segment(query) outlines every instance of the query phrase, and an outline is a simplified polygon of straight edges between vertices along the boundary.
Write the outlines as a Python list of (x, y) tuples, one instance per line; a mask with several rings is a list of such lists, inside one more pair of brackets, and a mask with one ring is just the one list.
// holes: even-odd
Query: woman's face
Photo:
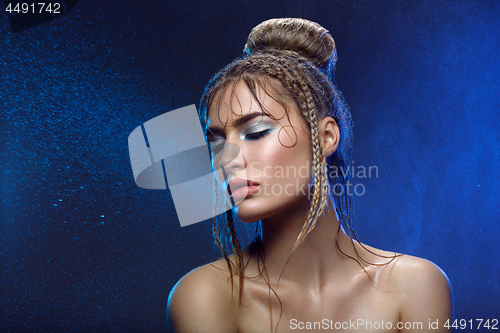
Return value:
[(311, 176), (311, 163), (312, 159), (310, 135), (308, 126), (291, 100), (286, 104), (287, 110), (279, 103), (268, 95), (260, 87), (256, 87), (256, 93), (262, 107), (244, 82), (240, 81), (236, 86), (228, 85), (222, 95), (217, 109), (218, 98), (209, 109), (207, 138), (213, 148), (212, 155), (219, 182), (231, 196), (240, 219), (245, 222), (252, 222), (272, 217), (303, 206), (309, 207), (308, 193)]

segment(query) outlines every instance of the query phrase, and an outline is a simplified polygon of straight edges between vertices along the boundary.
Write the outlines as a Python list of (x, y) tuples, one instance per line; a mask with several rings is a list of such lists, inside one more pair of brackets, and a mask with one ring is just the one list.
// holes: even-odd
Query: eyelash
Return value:
[[(265, 130), (253, 133), (247, 134), (245, 136), (245, 140), (251, 140), (249, 141), (257, 140), (269, 133), (271, 130), (272, 129), (267, 129)], [(209, 139), (209, 141), (212, 145), (217, 146), (221, 144), (217, 141), (219, 140), (210, 141)], [(216, 148), (215, 150), (217, 150)]]
[(248, 140), (256, 140), (262, 137), (267, 134), (270, 130), (268, 129), (266, 130), (257, 132), (253, 133), (252, 133), (245, 135), (245, 139)]

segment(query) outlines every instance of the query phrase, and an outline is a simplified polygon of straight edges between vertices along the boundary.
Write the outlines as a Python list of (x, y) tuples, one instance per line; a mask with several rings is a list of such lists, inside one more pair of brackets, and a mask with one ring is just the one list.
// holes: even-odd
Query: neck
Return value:
[(334, 281), (340, 271), (352, 266), (352, 260), (346, 260), (347, 257), (340, 252), (337, 246), (337, 241), (342, 251), (352, 255), (354, 253), (350, 238), (340, 229), (333, 205), (329, 204), (317, 222), (315, 227), (303, 242), (299, 246), (285, 266), (283, 265), (290, 254), (302, 229), (307, 213), (307, 206), (294, 209), (289, 209), (284, 213), (262, 221), (262, 238), (265, 257), (265, 266), (271, 285), (277, 285), (279, 279), (279, 285), (298, 283), (302, 287), (308, 287), (318, 290), (322, 289), (328, 281)]

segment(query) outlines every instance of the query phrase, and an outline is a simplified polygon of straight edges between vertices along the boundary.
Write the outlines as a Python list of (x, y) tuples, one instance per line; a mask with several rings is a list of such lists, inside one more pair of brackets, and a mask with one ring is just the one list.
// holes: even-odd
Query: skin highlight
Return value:
[[(274, 198), (255, 193), (240, 203), (236, 213), (249, 222), (262, 219), (262, 243), (265, 256), (265, 273), (261, 268), (263, 263), (251, 247), (243, 249), (243, 254), (245, 282), (241, 299), (231, 289), (228, 278), (229, 273), (223, 259), (193, 271), (184, 278), (176, 288), (182, 288), (183, 283), (192, 288), (194, 284), (210, 281), (210, 286), (194, 289), (210, 298), (219, 299), (220, 322), (212, 323), (217, 329), (212, 332), (266, 332), (272, 324), (272, 331), (281, 332), (293, 331), (289, 323), (322, 321), (324, 317), (339, 322), (347, 322), (353, 318), (395, 326), (400, 322), (420, 322), (427, 326), (429, 318), (445, 321), (450, 316), (451, 308), (448, 282), (436, 266), (427, 261), (409, 256), (400, 257), (386, 266), (386, 258), (394, 254), (355, 243), (355, 248), (348, 234), (339, 230), (340, 224), (331, 203), (310, 234), (296, 251), (283, 270), (283, 264), (294, 245), (310, 206), (307, 197), (302, 196)], [(303, 165), (303, 158), (310, 159), (310, 140), (296, 108), (289, 104), (290, 123), (275, 121), (275, 128), (266, 135), (246, 142), (240, 135), (242, 127), (234, 125), (235, 120), (255, 110), (256, 102), (246, 86), (240, 83), (222, 98), (223, 104), (219, 111), (222, 122), (212, 115), (210, 124), (220, 129), (219, 134), (224, 133), (225, 140), (241, 146), (240, 159), (226, 161), (221, 157), (222, 169), (237, 175), (250, 163), (258, 159), (264, 165)], [(320, 136), (325, 154), (332, 154), (338, 146), (338, 129), (333, 119), (328, 117), (319, 121)], [(297, 143), (291, 148), (283, 147), (275, 136), (278, 126), (292, 125), (297, 131)], [(284, 111), (281, 105), (273, 103), (260, 90), (261, 103), (271, 115), (278, 117)], [(360, 256), (377, 265), (361, 263), (371, 277), (371, 281), (358, 264), (344, 254), (354, 257)], [(429, 287), (440, 296), (437, 300), (426, 300)], [(229, 108), (231, 98), (239, 100), (235, 109)], [(283, 179), (257, 179), (270, 184)], [(191, 332), (180, 325), (173, 332)], [(268, 148), (265, 152), (260, 151), (259, 140)], [(278, 297), (270, 296), (269, 284)], [(235, 289), (241, 288), (235, 279)], [(402, 328), (401, 332), (414, 332)], [(302, 180), (309, 184), (311, 178)], [(448, 330), (442, 329), (435, 332), (444, 332)]]
[[(207, 139), (220, 149), (213, 154), (213, 164), (219, 167), (219, 183), (223, 184), (232, 178), (248, 178), (259, 185), (249, 184), (246, 194), (238, 181), (234, 189), (239, 199), (233, 214), (228, 214), (226, 223), (230, 233), (234, 255), (227, 255), (215, 231), (216, 240), (225, 258), (196, 269), (186, 275), (176, 284), (169, 297), (168, 314), (171, 332), (293, 332), (292, 322), (313, 322), (325, 319), (340, 323), (361, 319), (369, 322), (386, 324), (379, 332), (414, 332), (427, 331), (429, 321), (439, 321), (441, 325), (432, 332), (448, 332), (442, 325), (451, 316), (452, 306), (449, 282), (443, 272), (431, 262), (418, 258), (375, 249), (358, 241), (350, 226), (350, 197), (336, 197), (325, 190), (327, 166), (343, 167), (349, 146), (350, 116), (341, 96), (331, 82), (336, 58), (335, 43), (325, 29), (312, 22), (299, 19), (278, 19), (266, 21), (252, 30), (246, 45), (248, 57), (235, 61), (213, 78), (202, 100), (201, 119), (207, 122)], [(234, 217), (246, 222), (260, 221), (261, 238), (241, 250), (234, 230)], [(296, 177), (277, 175), (280, 169), (307, 167), (309, 171), (296, 182)], [(348, 179), (326, 179), (332, 184), (345, 185)], [(413, 323), (424, 325), (394, 329), (399, 323)], [(274, 195), (272, 188), (287, 188), (289, 193)], [(312, 190), (312, 198), (299, 190), (304, 186)], [(371, 331), (367, 329), (347, 327), (341, 331)], [(229, 153), (230, 146), (238, 146), (238, 154)], [(315, 58), (311, 63), (303, 58)]]
[[(293, 107), (289, 117), (285, 117), (285, 109), (278, 103), (265, 94), (261, 94), (259, 103), (241, 81), (232, 91), (228, 90), (224, 92), (218, 114), (220, 118), (213, 115), (208, 119), (211, 132), (223, 131), (224, 135), (208, 134), (208, 141), (221, 140), (239, 146), (241, 152), (236, 158), (220, 153), (214, 157), (214, 163), (222, 166), (218, 172), (221, 183), (227, 178), (245, 177), (260, 184), (259, 188), (256, 193), (243, 200), (236, 208), (236, 212), (239, 219), (244, 222), (254, 222), (282, 214), (294, 205), (309, 206), (307, 195), (301, 195), (308, 187), (310, 180), (310, 169), (311, 163), (310, 144), (307, 139), (309, 135), (307, 127), (297, 110)], [(286, 177), (282, 175), (278, 177), (266, 171), (284, 165), (297, 169), (306, 169), (305, 177)], [(241, 135), (260, 125), (265, 122), (264, 130), (256, 136)], [(235, 120), (256, 111), (257, 116), (237, 126)], [(284, 135), (283, 130), (289, 130), (295, 128), (295, 135)], [(275, 195), (278, 191), (284, 193), (285, 186), (291, 195)], [(272, 117), (267, 116), (259, 104), (261, 104)]]

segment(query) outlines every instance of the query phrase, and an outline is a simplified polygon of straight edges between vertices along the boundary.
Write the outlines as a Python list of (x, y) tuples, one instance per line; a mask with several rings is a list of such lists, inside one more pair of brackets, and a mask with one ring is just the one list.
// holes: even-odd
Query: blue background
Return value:
[(82, 1), (67, 14), (24, 32), (12, 33), (5, 12), (0, 13), (1, 196), (1, 331), (46, 332), (97, 332), (166, 331), (165, 309), (168, 293), (176, 281), (188, 271), (217, 257), (209, 220), (181, 229), (169, 191), (143, 190), (134, 184), (128, 153), (127, 138), (132, 129), (164, 112), (198, 102), (205, 84), (215, 72), (241, 53), (250, 29), (265, 19), (276, 17), (303, 17), (317, 22), (328, 28), (337, 42), (339, 60), (335, 77), (351, 108), (355, 125), (354, 158), (355, 166), (378, 166), (378, 177), (356, 180), (365, 187), (364, 195), (355, 197), (358, 237), (372, 246), (427, 258), (440, 266), (447, 274), (453, 286), (456, 319), (500, 318), (500, 224), (500, 150), (499, 146), (500, 90), (500, 1), (445, 0), (441, 1), (351, 0), (319, 1), (222, 1), (206, 3), (199, 1), (107, 1)]

